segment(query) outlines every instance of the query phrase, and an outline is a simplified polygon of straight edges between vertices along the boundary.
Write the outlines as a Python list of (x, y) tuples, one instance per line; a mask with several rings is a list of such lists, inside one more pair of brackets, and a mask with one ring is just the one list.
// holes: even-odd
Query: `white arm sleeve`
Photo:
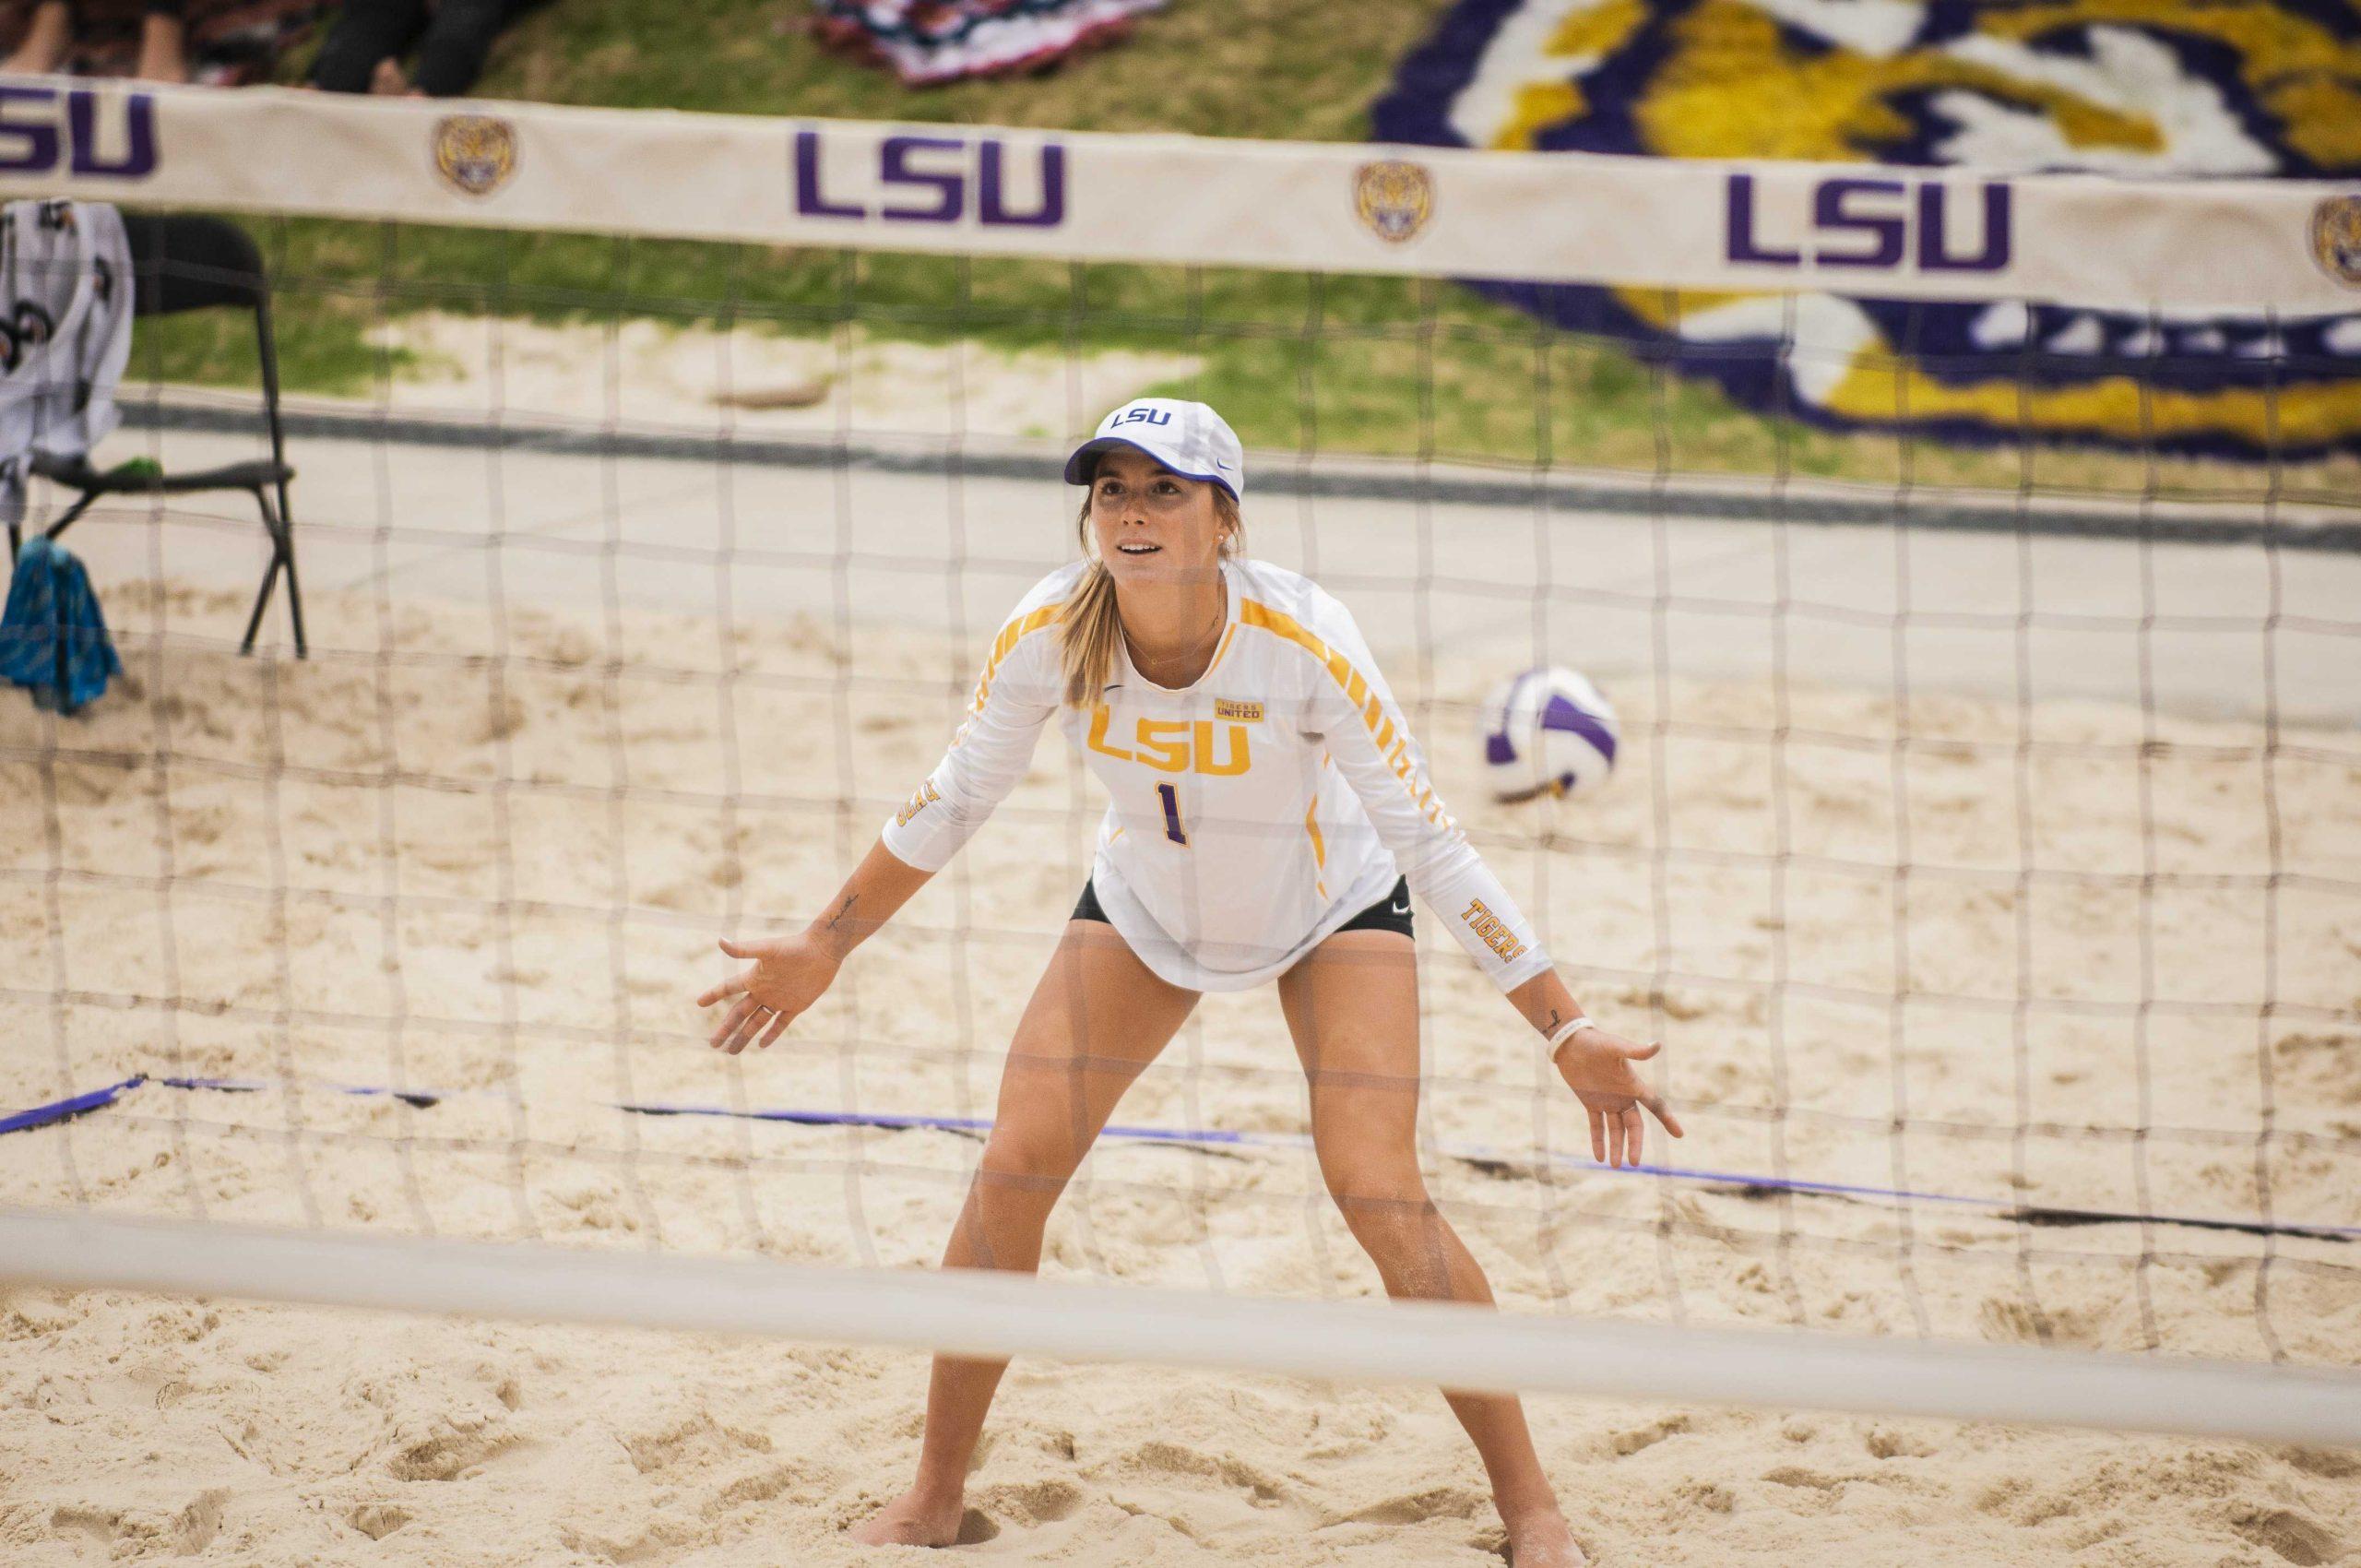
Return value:
[(1058, 698), (1058, 604), (1021, 612), (1003, 628), (988, 659), (966, 716), (939, 763), (903, 808), (884, 825), (880, 837), (889, 851), (908, 865), (930, 873), (941, 870), (992, 813), (1026, 771), (1044, 722), (1056, 712)]
[(1313, 671), (1305, 725), (1325, 746), (1411, 886), (1503, 992), (1551, 968), (1529, 922), (1436, 796), (1420, 747), (1348, 613), (1331, 601), (1318, 628), (1331, 653), (1324, 669)]

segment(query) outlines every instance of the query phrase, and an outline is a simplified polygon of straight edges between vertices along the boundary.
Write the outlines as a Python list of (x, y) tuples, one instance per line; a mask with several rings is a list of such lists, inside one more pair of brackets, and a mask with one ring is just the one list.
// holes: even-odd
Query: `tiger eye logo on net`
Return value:
[(1360, 221), (1379, 238), (1390, 244), (1404, 244), (1418, 236), (1430, 220), (1435, 207), (1434, 181), (1425, 166), (1408, 160), (1388, 160), (1363, 164), (1355, 172), (1353, 183), (1354, 206)]
[(517, 136), (513, 124), (494, 116), (462, 114), (444, 117), (436, 123), (433, 137), (433, 155), (437, 172), (457, 190), (470, 196), (487, 196), (511, 178), (517, 164)]
[(2348, 287), (2361, 287), (2361, 196), (2348, 195), (2324, 198), (2315, 208), (2310, 226), (2310, 246), (2315, 261), (2329, 277)]

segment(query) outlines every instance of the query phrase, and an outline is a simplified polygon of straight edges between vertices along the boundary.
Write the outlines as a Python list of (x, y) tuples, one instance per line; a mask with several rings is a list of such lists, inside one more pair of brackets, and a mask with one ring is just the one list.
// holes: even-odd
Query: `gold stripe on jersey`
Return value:
[(1259, 627), (1310, 652), (1359, 710), (1380, 754), (1384, 756), (1416, 805), (1430, 821), (1450, 831), (1456, 824), (1445, 812), (1430, 785), (1419, 783), (1409, 757), (1410, 736), (1406, 727), (1397, 727), (1385, 713), (1382, 698), (1341, 651), (1332, 650), (1325, 642), (1288, 615), (1252, 600), (1241, 600), (1240, 622)]
[(1210, 674), (1214, 670), (1218, 668), (1237, 630), (1237, 625), (1234, 622), (1225, 633), (1214, 657), (1207, 668), (1206, 673)]
[(1062, 620), (1063, 604), (1052, 604), (1040, 607), (1027, 613), (1012, 618), (1003, 627), (993, 643), (970, 707), (970, 712), (980, 712), (985, 705), (991, 683), (1002, 663), (1026, 636)]
[[(1316, 789), (1311, 801), (1307, 808), (1304, 824), (1314, 852), (1316, 873), (1325, 872), (1324, 841), (1317, 824), (1318, 795)], [(1323, 899), (1327, 897), (1323, 876), (1315, 876), (1316, 894)]]

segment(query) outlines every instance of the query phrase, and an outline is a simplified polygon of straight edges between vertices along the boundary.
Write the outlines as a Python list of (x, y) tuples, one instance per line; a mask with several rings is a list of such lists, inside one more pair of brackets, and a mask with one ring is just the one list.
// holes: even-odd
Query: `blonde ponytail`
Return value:
[[(1121, 627), (1114, 579), (1101, 560), (1088, 558), (1084, 573), (1066, 600), (1060, 622), (1064, 704), (1083, 707), (1104, 687), (1114, 663), (1115, 648)], [(1086, 502), (1083, 528), (1086, 540), (1088, 505)]]
[[(1107, 684), (1113, 668), (1121, 628), (1115, 582), (1105, 565), (1091, 551), (1089, 500), (1085, 499), (1077, 520), (1078, 539), (1086, 561), (1085, 572), (1064, 602), (1060, 621), (1064, 704), (1078, 707), (1087, 706)], [(1219, 550), (1224, 558), (1235, 558), (1243, 552), (1243, 524), (1237, 504), (1227, 490), (1216, 486), (1213, 498), (1216, 513), (1225, 529)]]

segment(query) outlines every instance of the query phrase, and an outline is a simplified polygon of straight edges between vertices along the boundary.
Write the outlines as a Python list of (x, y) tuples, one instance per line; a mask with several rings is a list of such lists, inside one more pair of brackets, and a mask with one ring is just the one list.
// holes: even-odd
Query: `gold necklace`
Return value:
[[(1184, 665), (1204, 650), (1217, 636), (1227, 620), (1227, 588), (1206, 634), (1182, 654), (1170, 657), (1157, 665), (1158, 669), (1173, 666)], [(1121, 628), (1124, 644), (1135, 668), (1145, 676), (1150, 672), (1132, 638), (1127, 628)]]

